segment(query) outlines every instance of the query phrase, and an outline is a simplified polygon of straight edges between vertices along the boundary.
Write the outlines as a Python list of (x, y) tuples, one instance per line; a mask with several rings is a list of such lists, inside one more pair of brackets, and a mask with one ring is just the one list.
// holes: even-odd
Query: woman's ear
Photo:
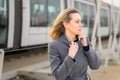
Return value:
[(67, 27), (67, 22), (63, 21), (63, 24), (66, 29)]

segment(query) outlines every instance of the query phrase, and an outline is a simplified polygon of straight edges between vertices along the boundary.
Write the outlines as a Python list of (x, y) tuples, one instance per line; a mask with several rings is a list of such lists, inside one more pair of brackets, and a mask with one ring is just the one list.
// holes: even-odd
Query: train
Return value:
[[(97, 3), (95, 2), (98, 0), (0, 0), (0, 48), (4, 49), (6, 51), (18, 50), (23, 49), (38, 47), (43, 46), (48, 44), (51, 40), (48, 34), (49, 29), (52, 24), (56, 18), (59, 13), (66, 8), (70, 7), (74, 7), (80, 10), (80, 14), (82, 19), (83, 27), (83, 33), (90, 37), (92, 36), (92, 32), (94, 25), (95, 19), (95, 15), (97, 10), (96, 7)], [(106, 2), (102, 1), (100, 9), (100, 28), (99, 30), (101, 34), (101, 37), (109, 36), (110, 32), (110, 28), (114, 29), (111, 27), (111, 10), (113, 10), (112, 11), (114, 15), (113, 17), (115, 22), (117, 22), (118, 15), (120, 15), (119, 8), (119, 7), (112, 5)], [(120, 34), (120, 19), (119, 21), (119, 29), (117, 29), (117, 34)], [(113, 8), (115, 8), (114, 9), (110, 9)]]

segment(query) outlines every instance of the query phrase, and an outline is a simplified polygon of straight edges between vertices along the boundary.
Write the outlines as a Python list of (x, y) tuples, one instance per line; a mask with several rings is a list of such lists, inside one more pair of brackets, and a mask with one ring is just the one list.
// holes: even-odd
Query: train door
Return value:
[(6, 0), (1, 0), (0, 3), (0, 48), (4, 48), (7, 47), (7, 32), (8, 28), (7, 23), (7, 7)]
[(89, 5), (88, 10), (89, 14), (88, 15), (88, 26), (89, 24), (88, 31), (88, 36), (91, 41), (92, 35), (94, 24), (95, 20), (94, 22), (95, 18), (95, 6), (93, 5)]
[(7, 48), (13, 48), (14, 40), (14, 26), (15, 28), (14, 24), (15, 20), (14, 21), (15, 17), (15, 0), (8, 0), (6, 1), (10, 4), (6, 4), (9, 5), (8, 8), (10, 10), (7, 11), (8, 17), (8, 40), (7, 43), (8, 41)]
[(36, 45), (45, 44), (49, 42), (48, 33), (49, 26), (51, 26), (54, 20), (59, 13), (64, 7), (63, 8), (64, 4), (63, 6), (63, 0), (23, 0), (23, 9), (22, 13), (23, 11), (22, 15), (23, 13), (22, 24), (22, 33), (21, 46), (27, 46)]
[(14, 47), (13, 46), (13, 40), (14, 26), (14, 0), (0, 0), (0, 48), (4, 48), (5, 49)]
[(116, 12), (113, 12), (114, 15), (113, 19), (114, 21), (114, 25), (113, 23), (114, 27), (117, 27), (115, 28), (114, 29), (115, 32), (114, 33), (116, 32), (117, 35), (119, 32), (119, 21), (120, 19), (118, 19), (119, 17), (119, 11), (117, 11), (118, 10), (120, 9), (117, 9), (116, 11), (114, 10)]

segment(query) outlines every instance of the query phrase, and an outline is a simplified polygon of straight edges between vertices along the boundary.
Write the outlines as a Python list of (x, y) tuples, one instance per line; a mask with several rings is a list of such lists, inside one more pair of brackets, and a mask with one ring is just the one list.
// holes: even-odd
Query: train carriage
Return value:
[[(50, 39), (48, 35), (48, 33), (49, 29), (56, 17), (60, 12), (62, 10), (68, 7), (74, 7), (80, 10), (80, 14), (82, 19), (83, 27), (83, 33), (84, 33), (89, 37), (91, 38), (95, 20), (96, 12), (97, 8), (96, 7), (96, 0), (1, 0), (0, 3), (0, 48), (2, 48), (6, 50), (7, 51), (24, 49), (29, 48), (38, 47), (42, 45), (46, 45), (49, 43)], [(110, 36), (109, 35), (112, 31), (114, 34), (114, 30), (110, 30), (113, 29), (115, 29), (110, 25), (116, 24), (118, 16), (120, 18), (120, 17), (119, 7), (114, 6), (108, 3), (102, 1), (102, 3), (100, 9), (100, 28), (98, 29), (101, 34), (102, 37)], [(120, 35), (120, 19), (119, 21), (119, 28), (116, 30), (118, 35), (119, 33)], [(97, 34), (96, 32), (97, 36), (99, 36), (98, 32)]]

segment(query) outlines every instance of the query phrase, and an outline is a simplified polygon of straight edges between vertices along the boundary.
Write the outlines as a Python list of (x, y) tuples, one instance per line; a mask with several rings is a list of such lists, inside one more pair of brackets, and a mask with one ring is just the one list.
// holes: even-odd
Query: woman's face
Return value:
[(81, 22), (81, 18), (79, 14), (80, 13), (72, 13), (71, 15), (70, 13), (71, 19), (67, 24), (66, 22), (66, 30), (68, 30), (71, 34), (76, 35), (80, 35), (82, 31), (82, 28), (83, 24)]

